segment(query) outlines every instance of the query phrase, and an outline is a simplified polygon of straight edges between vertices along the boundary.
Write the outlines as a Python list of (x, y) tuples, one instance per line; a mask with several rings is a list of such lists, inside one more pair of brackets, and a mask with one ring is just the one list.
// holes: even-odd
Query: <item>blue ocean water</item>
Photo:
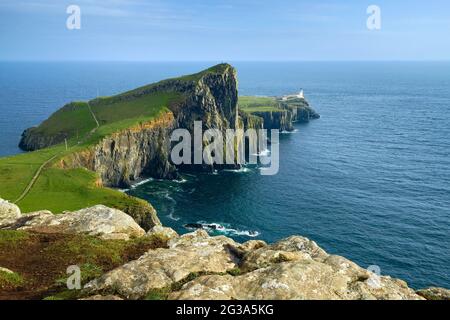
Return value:
[[(184, 183), (153, 180), (132, 189), (128, 193), (147, 199), (155, 206), (163, 223), (183, 233), (189, 231), (182, 225), (196, 222), (215, 223), (224, 228), (220, 231), (241, 241), (257, 238), (272, 241), (294, 234), (304, 235), (314, 240), (329, 252), (345, 256), (363, 266), (378, 265), (382, 273), (402, 278), (415, 288), (433, 285), (450, 287), (450, 117), (450, 63), (412, 62), (375, 62), (238, 63), (240, 95), (279, 95), (304, 89), (307, 98), (323, 118), (304, 125), (298, 125), (294, 133), (282, 135), (280, 141), (280, 172), (274, 176), (261, 176), (257, 168), (214, 174), (184, 175)], [(0, 128), (0, 155), (18, 153), (17, 144), (22, 130), (41, 121), (66, 102), (115, 93), (168, 77), (197, 71), (213, 63), (0, 63)]]

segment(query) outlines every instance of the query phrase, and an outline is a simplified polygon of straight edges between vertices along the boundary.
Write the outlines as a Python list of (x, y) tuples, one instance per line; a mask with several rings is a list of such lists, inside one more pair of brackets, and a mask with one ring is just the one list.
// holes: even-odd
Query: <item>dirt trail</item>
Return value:
[(60, 154), (60, 152), (59, 152), (43, 163), (38, 169), (35, 174), (32, 178), (30, 182), (27, 186), (23, 192), (14, 202), (15, 204), (22, 200), (29, 192), (38, 178), (44, 168)]
[[(60, 154), (62, 153), (60, 152), (59, 152), (43, 163), (38, 169), (35, 174), (32, 178), (30, 182), (22, 193), (14, 202), (16, 204), (25, 198), (39, 177), (43, 169)], [(91, 130), (89, 134), (90, 135), (94, 134), (96, 131), (100, 126), (99, 122), (97, 118), (93, 112), (89, 103), (88, 101), (87, 103), (88, 109), (96, 123), (96, 127)]]

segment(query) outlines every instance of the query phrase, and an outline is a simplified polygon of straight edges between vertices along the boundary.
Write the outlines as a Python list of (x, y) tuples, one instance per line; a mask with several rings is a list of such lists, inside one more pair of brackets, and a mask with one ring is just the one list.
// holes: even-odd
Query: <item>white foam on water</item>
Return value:
[(239, 169), (228, 169), (222, 170), (227, 172), (242, 173), (246, 173), (251, 172), (251, 169), (248, 168), (244, 166), (243, 166)]
[(291, 134), (296, 133), (300, 130), (296, 129), (292, 130), (294, 131), (288, 131), (284, 130), (279, 133), (283, 134)]
[(147, 178), (149, 179), (145, 179), (138, 182), (134, 184), (129, 188), (131, 189), (125, 189), (128, 190), (133, 189), (137, 188), (137, 187), (147, 183), (151, 181), (154, 181), (154, 178)]
[(254, 156), (266, 157), (270, 155), (271, 151), (268, 149), (264, 149), (266, 150), (260, 151), (259, 153), (251, 154)]
[(173, 210), (167, 215), (171, 220), (175, 221), (179, 221), (180, 219), (180, 217), (176, 217), (173, 213), (174, 213), (174, 210)]
[[(227, 227), (221, 224), (217, 223), (207, 223), (203, 221), (199, 221), (198, 223), (203, 225), (204, 229), (210, 232), (214, 232), (214, 231), (222, 233), (229, 235), (242, 236), (252, 237), (256, 237), (260, 235), (260, 232), (256, 231), (235, 229), (230, 227)], [(215, 226), (213, 227), (207, 227), (209, 226)], [(193, 228), (188, 228), (191, 229)]]
[(188, 180), (184, 178), (179, 179), (181, 180), (171, 180), (176, 183), (181, 183), (179, 184), (183, 183), (186, 183)]

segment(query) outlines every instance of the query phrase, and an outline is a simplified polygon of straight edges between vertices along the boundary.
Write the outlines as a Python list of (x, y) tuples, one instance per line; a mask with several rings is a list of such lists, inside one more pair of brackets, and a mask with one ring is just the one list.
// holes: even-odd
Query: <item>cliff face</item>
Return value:
[[(238, 96), (236, 70), (230, 65), (222, 64), (196, 74), (174, 79), (165, 80), (155, 84), (143, 87), (109, 98), (110, 103), (131, 106), (134, 101), (160, 93), (174, 93), (183, 98), (166, 106), (170, 111), (164, 112), (153, 120), (118, 131), (103, 138), (85, 149), (66, 156), (58, 163), (61, 168), (71, 168), (84, 167), (99, 174), (101, 185), (126, 188), (141, 177), (170, 178), (177, 178), (176, 168), (170, 161), (170, 135), (175, 128), (184, 128), (193, 133), (195, 121), (202, 121), (203, 130), (214, 128), (224, 132), (229, 128), (279, 129), (281, 131), (292, 131), (294, 121), (304, 122), (319, 117), (303, 98), (284, 101), (278, 100), (279, 108), (273, 112), (238, 113)], [(44, 136), (35, 127), (24, 131), (20, 146), (27, 150), (39, 149), (59, 143), (66, 138), (68, 134), (60, 133)], [(183, 165), (182, 169), (197, 170), (212, 170), (216, 167), (205, 165)], [(95, 112), (97, 106), (100, 107), (101, 99), (95, 99), (89, 102)]]
[(257, 112), (252, 113), (254, 115), (263, 118), (263, 123), (264, 129), (270, 130), (273, 129), (278, 129), (281, 131), (293, 131), (293, 113), (289, 110), (283, 110), (279, 111)]
[(63, 142), (65, 138), (65, 134), (60, 134), (56, 135), (48, 136), (41, 133), (37, 132), (36, 127), (32, 127), (25, 130), (22, 134), (21, 139), (19, 143), (19, 148), (25, 151), (32, 151), (42, 149), (47, 147), (53, 145)]
[(62, 159), (59, 164), (61, 168), (71, 168), (84, 167), (97, 173), (101, 179), (102, 185), (127, 188), (135, 181), (144, 175), (159, 178), (176, 178), (176, 168), (169, 162), (170, 140), (170, 133), (175, 126), (175, 120), (171, 112), (167, 112), (155, 120), (149, 122), (120, 132), (115, 133), (101, 140), (98, 144), (80, 152), (73, 153)]
[(281, 131), (291, 131), (294, 129), (293, 122), (305, 123), (311, 120), (320, 118), (320, 115), (313, 110), (304, 98), (289, 98), (283, 97), (279, 98), (263, 97), (250, 97), (254, 100), (249, 99), (249, 97), (244, 97), (242, 104), (243, 104), (240, 114), (243, 120), (245, 129), (252, 128), (277, 129)]
[[(101, 183), (106, 186), (126, 188), (142, 176), (173, 179), (177, 177), (176, 168), (170, 161), (170, 136), (172, 131), (177, 128), (188, 129), (193, 135), (194, 121), (202, 121), (204, 130), (215, 128), (224, 131), (229, 128), (235, 128), (238, 124), (239, 118), (237, 114), (237, 82), (235, 69), (225, 64), (220, 72), (207, 72), (201, 75), (193, 76), (194, 80), (184, 79), (167, 80), (152, 86), (135, 90), (128, 94), (118, 97), (116, 102), (130, 100), (157, 92), (175, 92), (183, 94), (184, 99), (178, 103), (170, 105), (170, 112), (166, 112), (154, 120), (110, 135), (85, 150), (71, 154), (60, 161), (60, 167), (65, 168), (84, 167), (98, 173), (101, 179)], [(201, 166), (197, 169), (205, 169), (205, 166)], [(91, 103), (95, 105), (95, 101)]]
[(316, 119), (320, 118), (320, 116), (309, 104), (305, 99), (293, 99), (282, 105), (285, 109), (289, 110), (292, 114), (292, 121), (301, 123), (305, 123), (310, 121)]

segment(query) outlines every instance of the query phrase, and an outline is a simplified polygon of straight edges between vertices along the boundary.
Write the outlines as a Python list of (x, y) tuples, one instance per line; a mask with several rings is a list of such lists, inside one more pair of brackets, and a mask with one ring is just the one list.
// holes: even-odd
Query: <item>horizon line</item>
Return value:
[(235, 60), (231, 59), (227, 60), (215, 60), (211, 59), (199, 60), (114, 60), (78, 59), (69, 59), (65, 60), (61, 59), (21, 59), (13, 60), (15, 59), (0, 59), (0, 63), (9, 62), (31, 62), (35, 63), (42, 62), (56, 62), (60, 63), (65, 62), (97, 62), (109, 63), (116, 62), (139, 63), (210, 63), (236, 63), (245, 62), (249, 63), (266, 62), (287, 63), (298, 62), (450, 62), (450, 59), (407, 59), (403, 60), (397, 59), (381, 59), (377, 60), (363, 59), (360, 60), (356, 59), (341, 59), (335, 60), (315, 59), (306, 59), (302, 60), (298, 59), (286, 60), (246, 60), (248, 59), (240, 60)]

